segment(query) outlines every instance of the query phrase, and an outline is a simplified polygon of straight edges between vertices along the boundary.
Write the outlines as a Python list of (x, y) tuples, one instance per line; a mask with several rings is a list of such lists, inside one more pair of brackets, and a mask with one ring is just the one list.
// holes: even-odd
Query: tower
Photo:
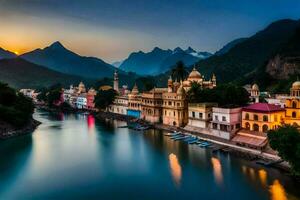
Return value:
[(258, 103), (259, 102), (259, 98), (260, 94), (259, 88), (257, 84), (253, 84), (250, 91), (250, 97), (253, 99), (255, 103)]
[(115, 69), (114, 76), (113, 89), (118, 92), (119, 92), (119, 84), (118, 71), (116, 70)]
[(168, 92), (170, 92), (170, 94), (173, 90), (173, 83), (171, 75), (168, 80)]
[(211, 78), (213, 87), (216, 87), (217, 83), (216, 82), (216, 77), (214, 73), (212, 76), (212, 80)]

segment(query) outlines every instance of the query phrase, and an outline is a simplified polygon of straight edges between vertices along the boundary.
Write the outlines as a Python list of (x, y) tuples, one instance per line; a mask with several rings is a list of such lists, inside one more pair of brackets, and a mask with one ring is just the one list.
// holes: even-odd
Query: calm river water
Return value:
[(37, 111), (33, 117), (43, 123), (32, 134), (3, 141), (0, 141), (0, 199), (121, 199), (135, 199), (140, 200), (151, 199), (226, 199), (237, 200), (270, 199), (275, 200), (300, 199), (300, 185), (276, 169), (269, 169), (224, 153), (213, 154), (208, 150), (203, 149), (195, 145), (191, 145), (178, 141), (174, 141), (163, 135), (161, 130), (150, 130), (143, 133), (119, 127), (125, 125), (124, 122), (114, 121), (96, 121), (92, 115), (72, 114), (64, 114), (56, 115), (41, 111)]

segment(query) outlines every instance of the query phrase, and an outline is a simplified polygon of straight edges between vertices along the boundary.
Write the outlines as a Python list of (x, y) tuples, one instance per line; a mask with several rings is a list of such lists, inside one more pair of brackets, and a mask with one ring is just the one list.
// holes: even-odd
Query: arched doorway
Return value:
[(245, 126), (246, 130), (250, 130), (250, 125), (247, 121), (245, 124)]
[(259, 131), (259, 125), (255, 124), (253, 124), (253, 131)]
[(176, 126), (176, 122), (174, 120), (173, 122), (173, 126)]
[(296, 111), (292, 112), (292, 118), (296, 118), (297, 116), (296, 112), (294, 112)]
[(267, 125), (263, 125), (262, 130), (263, 128), (263, 132), (267, 132), (268, 130), (268, 126)]

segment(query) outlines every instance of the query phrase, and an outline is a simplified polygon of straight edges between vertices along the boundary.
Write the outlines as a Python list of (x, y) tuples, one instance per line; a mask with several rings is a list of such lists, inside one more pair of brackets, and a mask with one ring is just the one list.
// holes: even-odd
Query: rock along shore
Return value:
[(5, 122), (1, 121), (0, 122), (0, 139), (7, 139), (13, 137), (25, 135), (30, 133), (36, 129), (36, 127), (40, 125), (42, 123), (34, 119), (31, 119), (26, 125), (20, 128), (17, 128)]

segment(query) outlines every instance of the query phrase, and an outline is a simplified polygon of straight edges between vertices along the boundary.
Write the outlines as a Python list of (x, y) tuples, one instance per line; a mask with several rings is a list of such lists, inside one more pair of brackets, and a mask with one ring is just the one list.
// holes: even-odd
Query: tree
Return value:
[(96, 107), (100, 109), (104, 109), (108, 107), (111, 103), (112, 104), (117, 94), (115, 90), (111, 89), (107, 90), (100, 90), (95, 97), (94, 102)]
[(176, 67), (172, 69), (172, 77), (178, 80), (179, 81), (183, 81), (186, 77), (188, 74), (188, 73), (183, 62), (182, 61), (178, 61), (175, 66)]
[(147, 76), (145, 77), (141, 77), (136, 79), (136, 83), (141, 91), (148, 91), (154, 88), (155, 86), (155, 79), (151, 76)]
[(268, 131), (268, 137), (270, 145), (274, 150), (278, 151), (279, 156), (285, 160), (288, 161), (292, 168), (294, 174), (296, 175), (300, 175), (300, 134), (297, 128), (293, 126), (289, 125), (285, 125), (281, 127), (280, 127), (276, 130), (272, 130)]
[(233, 107), (238, 106), (242, 106), (247, 104), (249, 100), (249, 95), (247, 91), (243, 88), (232, 84), (226, 84), (215, 87), (217, 88), (209, 89), (203, 88), (197, 83), (192, 83), (191, 89), (188, 92), (188, 96), (189, 102), (193, 103), (208, 102), (213, 102), (218, 103), (219, 106), (229, 106)]

